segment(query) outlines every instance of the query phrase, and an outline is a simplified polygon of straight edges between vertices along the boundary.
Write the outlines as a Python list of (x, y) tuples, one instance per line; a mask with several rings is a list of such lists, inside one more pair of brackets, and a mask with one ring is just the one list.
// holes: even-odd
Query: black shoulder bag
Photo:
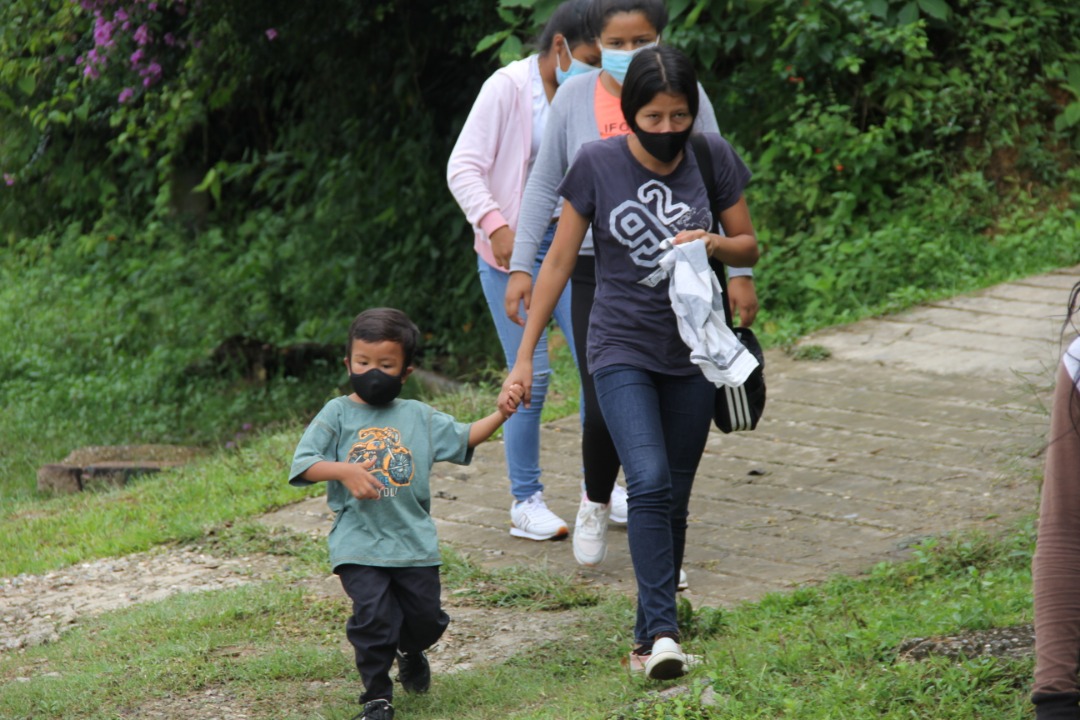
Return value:
[[(764, 377), (764, 355), (760, 344), (752, 330), (744, 327), (733, 327), (724, 263), (710, 257), (709, 261), (722, 289), (725, 320), (738, 339), (758, 361), (758, 366), (748, 377), (743, 384), (737, 387), (722, 386), (716, 389), (713, 418), (718, 428), (724, 433), (753, 430), (757, 425), (763, 413), (766, 399), (766, 389)], [(690, 139), (708, 196), (714, 221), (713, 231), (719, 231), (719, 212), (711, 152), (706, 138), (695, 133)]]

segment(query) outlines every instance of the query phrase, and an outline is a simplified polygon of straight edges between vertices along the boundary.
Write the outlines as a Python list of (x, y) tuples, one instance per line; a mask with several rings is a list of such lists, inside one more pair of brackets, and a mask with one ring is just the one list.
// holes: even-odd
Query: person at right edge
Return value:
[[(1037, 720), (1080, 720), (1080, 682), (1077, 675), (1080, 662), (1080, 337), (1074, 337), (1064, 354), (1058, 370), (1052, 408), (1040, 507), (1036, 549), (1032, 564), (1036, 644), (1036, 659), (1032, 700)], [(1072, 288), (1062, 335), (1078, 330), (1072, 320), (1080, 305), (1080, 282)]]
[[(530, 309), (535, 261), (549, 222), (560, 200), (557, 189), (581, 146), (592, 141), (628, 136), (632, 130), (619, 105), (630, 60), (639, 52), (658, 45), (669, 18), (663, 0), (595, 0), (588, 14), (589, 32), (598, 39), (602, 69), (567, 79), (555, 97), (535, 163), (523, 194), (506, 293), (506, 312), (512, 321), (525, 325), (518, 308)], [(583, 349), (586, 345), (597, 282), (592, 233), (587, 232), (571, 279), (571, 317), (584, 405), (582, 443), (583, 489), (573, 533), (573, 553), (579, 565), (595, 566), (606, 556), (608, 522), (626, 523), (626, 490), (615, 484), (621, 464), (597, 399), (590, 361)], [(733, 312), (743, 326), (751, 326), (759, 304), (750, 268), (730, 267), (728, 288)], [(696, 132), (720, 133), (712, 105), (699, 84), (695, 89), (700, 110), (694, 125)], [(686, 574), (680, 570), (678, 589), (686, 588)]]

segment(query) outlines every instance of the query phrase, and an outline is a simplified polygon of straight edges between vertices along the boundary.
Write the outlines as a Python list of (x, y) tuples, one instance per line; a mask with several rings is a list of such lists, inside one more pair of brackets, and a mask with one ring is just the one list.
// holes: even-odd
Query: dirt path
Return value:
[[(0, 580), (0, 652), (12, 652), (56, 641), (60, 635), (95, 615), (143, 603), (159, 601), (176, 594), (220, 590), (284, 577), (287, 559), (266, 554), (224, 559), (189, 548), (171, 548), (121, 557), (98, 560), (41, 575), (24, 575)], [(519, 611), (470, 607), (457, 602), (451, 593), (443, 599), (454, 621), (438, 645), (429, 653), (434, 671), (444, 674), (469, 669), (481, 661), (474, 648), (483, 647), (483, 662), (499, 662), (517, 653), (525, 646), (559, 637), (575, 621), (573, 612), (523, 613)], [(346, 598), (334, 575), (297, 581), (309, 592), (341, 600), (343, 617), (348, 611)], [(343, 638), (342, 652), (352, 653)]]

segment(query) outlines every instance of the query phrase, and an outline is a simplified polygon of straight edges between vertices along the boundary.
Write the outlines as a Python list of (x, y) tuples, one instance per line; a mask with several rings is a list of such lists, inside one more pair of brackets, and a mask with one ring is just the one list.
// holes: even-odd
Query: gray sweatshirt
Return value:
[[(601, 139), (594, 110), (598, 70), (569, 78), (561, 85), (553, 100), (539, 151), (525, 187), (509, 270), (532, 274), (540, 243), (550, 223), (560, 199), (557, 188), (581, 146)], [(696, 132), (719, 132), (714, 109), (699, 83), (699, 109), (694, 126)], [(592, 235), (588, 232), (579, 251), (581, 255), (594, 255)], [(729, 275), (753, 275), (749, 268), (729, 268)]]

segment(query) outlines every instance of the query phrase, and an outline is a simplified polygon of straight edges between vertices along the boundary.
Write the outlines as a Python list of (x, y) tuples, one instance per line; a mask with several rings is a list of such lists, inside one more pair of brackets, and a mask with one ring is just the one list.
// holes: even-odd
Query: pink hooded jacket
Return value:
[(449, 159), (447, 171), (448, 186), (475, 232), (474, 249), (489, 265), (498, 269), (491, 247), (489, 234), (506, 224), (515, 231), (525, 185), (532, 142), (533, 127), (531, 73), (538, 59), (535, 55), (515, 62), (497, 71), (484, 83), (465, 123)]

